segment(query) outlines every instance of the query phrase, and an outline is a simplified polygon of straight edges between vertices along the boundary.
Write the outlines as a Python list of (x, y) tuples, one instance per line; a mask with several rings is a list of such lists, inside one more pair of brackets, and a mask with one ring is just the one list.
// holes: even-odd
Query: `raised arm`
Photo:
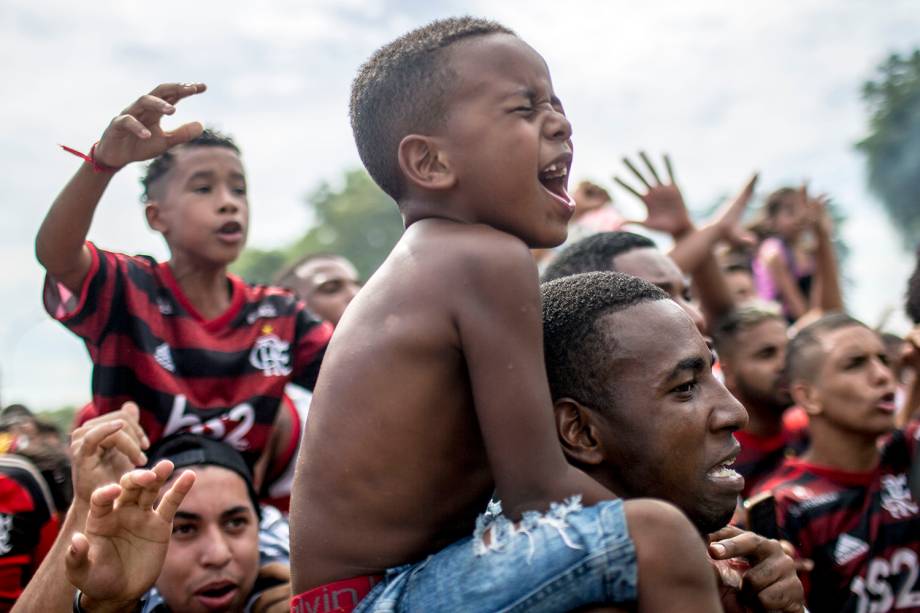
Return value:
[(83, 530), (89, 513), (92, 493), (99, 487), (119, 480), (123, 474), (137, 465), (147, 463), (142, 450), (148, 446), (147, 439), (139, 425), (137, 406), (130, 403), (121, 409), (90, 420), (72, 433), (71, 453), (74, 499), (53, 545), (14, 606), (14, 613), (37, 611), (52, 611), (69, 610), (75, 589), (67, 580), (64, 562), (72, 535)]
[(186, 471), (176, 478), (155, 507), (155, 503), (173, 470), (172, 463), (164, 459), (151, 470), (134, 470), (124, 475), (118, 484), (110, 484), (97, 489), (93, 494), (84, 532), (74, 534), (66, 557), (67, 577), (80, 590), (82, 608), (89, 612), (133, 611), (139, 599), (153, 586), (161, 571), (171, 535), (173, 517), (195, 480), (194, 472)]
[(815, 256), (815, 276), (810, 303), (811, 308), (817, 309), (822, 313), (842, 311), (844, 307), (838, 269), (836, 254), (833, 243), (833, 232), (832, 221), (827, 210), (828, 198), (822, 195), (816, 198), (806, 198), (808, 214), (815, 236), (817, 245)]
[(668, 183), (663, 183), (650, 159), (644, 152), (640, 152), (640, 157), (647, 168), (648, 178), (626, 157), (623, 161), (627, 168), (645, 187), (645, 193), (641, 193), (620, 177), (615, 177), (615, 181), (641, 201), (647, 207), (648, 215), (644, 220), (631, 220), (650, 229), (668, 233), (675, 240), (675, 248), (670, 255), (685, 274), (690, 274), (706, 319), (711, 322), (725, 314), (733, 308), (733, 299), (713, 253), (712, 247), (717, 241), (733, 232), (741, 233), (735, 226), (734, 217), (740, 215), (748, 201), (734, 202), (734, 208), (728, 207), (722, 224), (698, 230), (691, 221), (684, 199), (674, 178), (673, 168), (668, 156), (664, 155), (664, 163), (667, 173)]
[(457, 292), (457, 324), (470, 378), (477, 415), (503, 509), (509, 517), (518, 518), (525, 511), (546, 511), (552, 502), (559, 502), (573, 495), (581, 495), (587, 504), (616, 497), (609, 490), (566, 462), (556, 432), (542, 348), (542, 312), (537, 270), (526, 246), (516, 238), (495, 231), (485, 232), (459, 257), (458, 274), (466, 280), (463, 292)]
[(149, 94), (142, 96), (110, 122), (99, 141), (91, 151), (92, 163), (82, 164), (54, 201), (41, 226), (36, 238), (36, 256), (49, 274), (73, 292), (78, 293), (91, 264), (91, 255), (85, 243), (96, 207), (114, 173), (128, 163), (150, 159), (157, 156), (173, 146), (189, 141), (201, 133), (203, 127), (197, 122), (185, 124), (175, 130), (167, 132), (160, 127), (161, 116), (175, 113), (175, 105), (180, 99), (205, 91), (205, 84), (173, 84), (161, 84)]

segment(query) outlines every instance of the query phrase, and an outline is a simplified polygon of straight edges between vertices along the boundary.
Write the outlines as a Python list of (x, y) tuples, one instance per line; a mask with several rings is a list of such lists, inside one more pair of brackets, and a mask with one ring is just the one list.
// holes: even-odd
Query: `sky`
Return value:
[[(348, 89), (358, 66), (379, 46), (433, 18), (467, 14), (492, 18), (513, 29), (544, 56), (574, 129), (575, 159), (571, 175), (611, 185), (610, 175), (623, 172), (622, 157), (644, 149), (654, 155), (669, 152), (689, 206), (703, 208), (739, 188), (754, 169), (761, 173), (761, 192), (808, 179), (814, 190), (830, 192), (850, 219), (840, 230), (851, 247), (846, 300), (851, 312), (873, 326), (890, 314), (888, 328), (907, 331), (901, 303), (914, 258), (903, 249), (879, 203), (866, 189), (864, 161), (853, 145), (865, 134), (867, 113), (859, 95), (861, 84), (888, 53), (920, 47), (920, 15), (915, 2), (856, 0), (633, 2), (614, 0), (550, 2), (544, 0), (419, 3), (406, 0), (265, 0), (257, 2), (163, 0), (155, 4), (108, 0), (85, 2), (5, 0), (0, 4), (0, 169), (0, 403), (23, 402), (39, 410), (84, 403), (90, 396), (90, 364), (83, 344), (46, 315), (40, 302), (43, 271), (34, 259), (33, 238), (53, 198), (81, 162), (56, 144), (87, 150), (121, 109), (162, 81), (203, 81), (208, 93), (182, 102), (166, 127), (196, 120), (231, 133), (243, 149), (252, 208), (251, 246), (272, 249), (302, 236), (311, 220), (303, 197), (324, 181), (335, 185), (345, 170), (360, 165), (347, 120)], [(144, 224), (139, 198), (140, 166), (134, 165), (116, 175), (96, 212), (89, 238), (104, 248), (167, 258), (166, 246)], [(614, 191), (616, 202), (630, 216), (637, 212), (627, 193)]]

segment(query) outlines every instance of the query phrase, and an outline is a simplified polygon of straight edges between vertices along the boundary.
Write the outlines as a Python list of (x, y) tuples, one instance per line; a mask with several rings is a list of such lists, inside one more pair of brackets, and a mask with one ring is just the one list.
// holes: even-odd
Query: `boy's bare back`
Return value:
[[(526, 320), (525, 327), (539, 326), (539, 299), (535, 267), (522, 241), (484, 225), (470, 225), (441, 220), (425, 220), (411, 226), (393, 252), (350, 305), (331, 342), (312, 405), (292, 499), (293, 554), (303, 572), (295, 578), (295, 592), (334, 580), (375, 573), (418, 559), (470, 534), (495, 487), (477, 420), (467, 364), (477, 344), (493, 344), (496, 356), (515, 331), (502, 329), (501, 321)], [(482, 391), (500, 397), (503, 377), (527, 376), (525, 364), (503, 363), (492, 379), (494, 389)], [(538, 329), (528, 361), (538, 365), (543, 362)], [(534, 371), (532, 385), (536, 391), (547, 385)], [(503, 313), (498, 305), (508, 305), (514, 311)]]

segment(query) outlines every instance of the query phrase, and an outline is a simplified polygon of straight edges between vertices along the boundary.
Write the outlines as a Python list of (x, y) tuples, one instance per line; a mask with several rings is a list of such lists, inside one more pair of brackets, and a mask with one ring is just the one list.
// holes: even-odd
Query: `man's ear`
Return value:
[(403, 138), (399, 145), (398, 152), (398, 161), (401, 172), (407, 182), (416, 187), (427, 190), (444, 190), (449, 189), (455, 185), (456, 179), (445, 151), (439, 145), (435, 137), (411, 134)]
[(145, 206), (145, 216), (149, 227), (154, 230), (164, 235), (168, 228), (162, 217), (162, 211), (157, 201), (155, 200), (149, 200)]
[(802, 381), (794, 382), (790, 387), (790, 395), (794, 403), (802, 408), (810, 416), (820, 415), (823, 411), (819, 393), (815, 386), (809, 383)]
[(562, 398), (554, 401), (554, 415), (556, 424), (557, 434), (567, 460), (584, 465), (598, 465), (604, 461), (604, 454), (602, 446), (597, 435), (597, 430), (594, 422), (595, 414), (577, 401), (570, 398)]

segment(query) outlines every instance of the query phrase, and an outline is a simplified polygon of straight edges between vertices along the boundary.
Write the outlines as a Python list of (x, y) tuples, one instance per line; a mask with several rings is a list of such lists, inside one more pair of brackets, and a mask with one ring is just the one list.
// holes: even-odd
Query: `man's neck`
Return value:
[(185, 296), (201, 317), (208, 321), (217, 318), (228, 309), (231, 303), (231, 297), (227, 277), (226, 267), (203, 268), (186, 262), (178, 261), (174, 258), (169, 263), (172, 273)]
[(880, 456), (876, 443), (877, 437), (873, 435), (845, 430), (820, 420), (812, 419), (810, 423), (811, 437), (810, 447), (803, 457), (806, 462), (850, 472), (868, 472), (877, 466)]

